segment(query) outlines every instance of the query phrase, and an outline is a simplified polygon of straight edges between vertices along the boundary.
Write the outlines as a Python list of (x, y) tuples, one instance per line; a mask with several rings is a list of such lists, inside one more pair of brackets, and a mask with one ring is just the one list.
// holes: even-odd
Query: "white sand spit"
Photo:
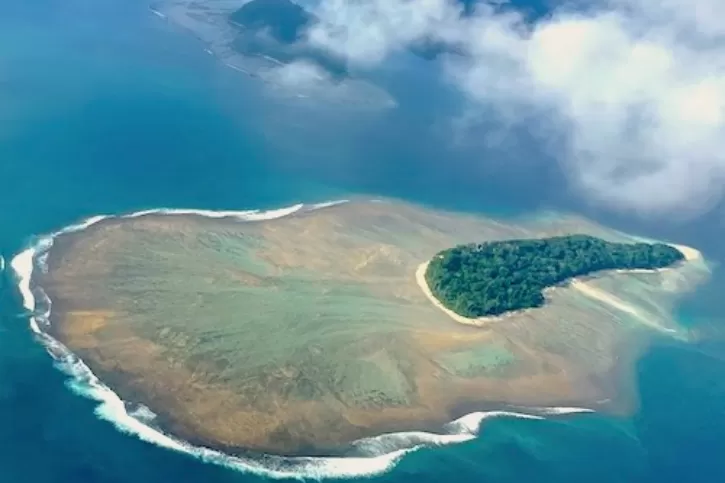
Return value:
[(428, 260), (417, 267), (416, 274), (416, 280), (418, 285), (429, 300), (438, 308), (444, 312), (455, 321), (465, 325), (482, 326), (485, 322), (485, 318), (476, 319), (462, 316), (447, 308), (433, 295), (427, 283), (425, 276), (429, 263)]
[(692, 247), (684, 245), (676, 244), (671, 244), (669, 245), (681, 252), (685, 258), (687, 262), (699, 261), (703, 259), (702, 253), (698, 250)]

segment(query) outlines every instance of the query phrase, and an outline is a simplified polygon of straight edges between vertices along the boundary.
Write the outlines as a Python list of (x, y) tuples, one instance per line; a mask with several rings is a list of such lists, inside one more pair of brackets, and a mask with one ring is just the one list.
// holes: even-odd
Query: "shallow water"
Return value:
[[(410, 90), (407, 77), (383, 73), (376, 80), (397, 99), (400, 110), (358, 113), (323, 110), (311, 125), (307, 105), (288, 104), (265, 92), (259, 84), (217, 63), (194, 39), (149, 13), (145, 2), (50, 0), (27, 2), (0, 0), (0, 177), (0, 252), (7, 260), (39, 236), (94, 214), (127, 212), (162, 206), (233, 210), (285, 206), (296, 202), (335, 199), (358, 193), (397, 196), (429, 204), (472, 210), (523, 212), (541, 205), (566, 209), (582, 205), (570, 203), (555, 164), (480, 163), (481, 153), (465, 148), (450, 150), (441, 141), (449, 134), (438, 113), (454, 111), (445, 95), (424, 104), (418, 100), (437, 80), (424, 78)], [(724, 480), (725, 390), (722, 380), (724, 345), (721, 271), (715, 273), (714, 281), (693, 295), (682, 310), (703, 339), (692, 349), (662, 339), (638, 363), (637, 390), (642, 406), (632, 419), (611, 419), (595, 413), (542, 420), (502, 418), (483, 421), (480, 437), (458, 445), (422, 449), (401, 459), (395, 469), (374, 479), (386, 481), (539, 481), (708, 482)], [(11, 276), (5, 271), (0, 304), (0, 474), (8, 482), (262, 481), (262, 477), (212, 465), (125, 434), (97, 414), (97, 402), (77, 395), (30, 330)], [(725, 261), (722, 212), (692, 224), (648, 223), (608, 216), (605, 221), (626, 230), (698, 246), (715, 262)], [(503, 153), (491, 152), (482, 157), (500, 161)], [(370, 468), (357, 465), (358, 474)]]
[[(551, 291), (546, 308), (516, 315), (475, 328), (453, 321), (425, 298), (414, 275), (420, 263), (442, 249), (463, 242), (557, 233), (568, 230), (622, 239), (621, 235), (575, 218), (547, 218), (547, 224), (514, 225), (490, 219), (429, 210), (404, 203), (357, 201), (307, 206), (300, 205), (264, 213), (204, 212), (140, 212), (118, 217), (95, 217), (66, 229), (13, 259), (27, 307), (43, 312), (49, 295), (53, 313), (35, 317), (33, 325), (54, 352), (59, 339), (81, 357), (104, 382), (129, 402), (141, 402), (160, 414), (150, 422), (183, 439), (236, 454), (252, 450), (304, 455), (338, 453), (349, 441), (390, 432), (434, 428), (469, 411), (515, 404), (530, 406), (571, 404), (623, 413), (634, 398), (612, 374), (613, 366), (622, 364), (621, 379), (631, 379), (630, 361), (650, 332), (685, 338), (663, 304), (705, 279), (708, 270), (699, 260), (658, 272), (610, 274)], [(412, 434), (385, 437), (387, 454), (421, 444)], [(580, 288), (608, 281), (604, 303)], [(464, 431), (464, 440), (477, 431), (477, 423)], [(606, 301), (606, 297), (613, 297), (630, 311)], [(569, 413), (561, 408), (546, 414)]]

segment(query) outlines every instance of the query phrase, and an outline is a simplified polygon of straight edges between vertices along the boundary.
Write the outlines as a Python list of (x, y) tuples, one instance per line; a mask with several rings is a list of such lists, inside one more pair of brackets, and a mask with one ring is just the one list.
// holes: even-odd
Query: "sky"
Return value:
[[(476, 118), (494, 119), (502, 129), (523, 125), (543, 142), (552, 159), (561, 164), (573, 189), (589, 201), (616, 210), (653, 217), (695, 217), (722, 199), (725, 182), (725, 21), (725, 3), (721, 0), (594, 0), (585, 6), (560, 3), (545, 16), (532, 21), (514, 9), (483, 1), (469, 15), (462, 15), (461, 5), (453, 0), (321, 0), (309, 5), (321, 20), (308, 31), (304, 41), (342, 57), (359, 71), (374, 70), (421, 40), (433, 40), (455, 46), (455, 54), (443, 55), (435, 64), (443, 76), (466, 100), (462, 119), (472, 120), (466, 135), (485, 136), (476, 130)], [(307, 83), (316, 76), (309, 65), (290, 66), (284, 74), (293, 83), (298, 68)]]

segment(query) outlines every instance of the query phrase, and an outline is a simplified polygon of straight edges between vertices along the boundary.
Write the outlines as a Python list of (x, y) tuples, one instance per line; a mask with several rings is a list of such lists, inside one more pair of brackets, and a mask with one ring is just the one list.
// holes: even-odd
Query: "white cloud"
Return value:
[(271, 69), (266, 79), (271, 82), (285, 86), (290, 86), (306, 88), (313, 87), (324, 81), (329, 83), (329, 75), (315, 63), (304, 61), (298, 61), (287, 64), (282, 64), (277, 68)]
[(444, 35), (444, 28), (455, 25), (460, 9), (444, 0), (395, 0), (391, 1), (379, 0), (360, 1), (350, 0), (322, 0), (315, 11), (321, 22), (309, 31), (309, 36), (312, 43), (323, 46), (334, 53), (348, 58), (359, 64), (370, 65), (381, 61), (392, 52), (401, 49), (433, 32)]
[(608, 0), (579, 13), (565, 8), (532, 25), (513, 12), (504, 13), (487, 5), (480, 6), (472, 17), (461, 18), (459, 7), (447, 0), (323, 0), (316, 12), (324, 21), (310, 31), (310, 41), (342, 55), (358, 65), (372, 66), (421, 39), (437, 39), (456, 44), (467, 55), (448, 59), (443, 68), (474, 105), (497, 112), (505, 122), (536, 119), (542, 134), (557, 133), (551, 145), (576, 187), (593, 200), (621, 209), (653, 214), (691, 214), (705, 209), (720, 195), (725, 184), (725, 21), (725, 3), (721, 0)]
[(393, 108), (396, 104), (394, 99), (385, 91), (370, 83), (352, 78), (333, 79), (329, 73), (314, 62), (305, 60), (299, 60), (286, 64), (280, 64), (264, 70), (260, 70), (259, 75), (268, 85), (272, 89), (272, 93), (285, 98), (294, 98), (302, 100), (313, 100), (317, 105), (321, 101), (330, 102), (352, 108), (372, 109), (376, 110)]

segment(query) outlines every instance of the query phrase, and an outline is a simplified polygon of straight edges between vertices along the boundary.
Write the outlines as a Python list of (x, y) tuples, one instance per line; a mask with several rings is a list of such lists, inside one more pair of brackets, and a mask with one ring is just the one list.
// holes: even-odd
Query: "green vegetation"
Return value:
[(232, 44), (235, 50), (246, 56), (257, 56), (271, 58), (283, 64), (304, 61), (315, 64), (337, 80), (342, 80), (348, 76), (348, 68), (345, 60), (322, 48), (317, 47), (305, 41), (305, 34), (308, 29), (319, 21), (315, 15), (291, 0), (252, 0), (229, 15), (229, 21), (237, 30), (237, 34)]
[(615, 243), (584, 235), (573, 235), (541, 239), (529, 239), (502, 241), (459, 246), (439, 253), (429, 264), (425, 277), (432, 292), (445, 306), (459, 314), (468, 317), (477, 317), (502, 314), (509, 311), (543, 306), (545, 300), (542, 290), (572, 278), (603, 270), (624, 269), (652, 269), (665, 267), (684, 259), (682, 253), (667, 244), (627, 243)]
[(299, 39), (303, 32), (312, 23), (316, 21), (315, 17), (299, 5), (289, 0), (253, 0), (241, 7), (230, 15), (230, 21), (234, 24), (239, 25), (256, 33), (267, 31), (273, 38), (285, 44), (295, 43)]

